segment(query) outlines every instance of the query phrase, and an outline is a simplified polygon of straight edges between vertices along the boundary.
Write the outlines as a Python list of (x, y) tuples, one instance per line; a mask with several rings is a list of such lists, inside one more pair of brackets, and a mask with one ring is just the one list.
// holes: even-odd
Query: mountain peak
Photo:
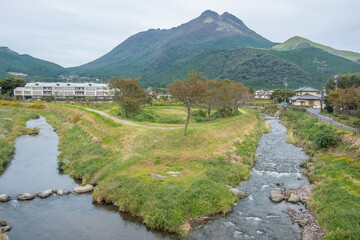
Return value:
[(213, 17), (218, 18), (220, 15), (216, 12), (211, 10), (207, 10), (203, 12), (200, 16), (201, 17)]

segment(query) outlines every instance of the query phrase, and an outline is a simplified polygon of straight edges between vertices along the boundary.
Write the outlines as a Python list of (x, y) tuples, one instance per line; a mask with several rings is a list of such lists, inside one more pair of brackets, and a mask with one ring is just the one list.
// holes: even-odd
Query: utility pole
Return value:
[(336, 89), (337, 90), (338, 79), (338, 75), (336, 74), (334, 77), (334, 81)]
[(320, 112), (323, 112), (324, 93), (324, 76), (325, 68), (328, 67), (328, 66), (325, 61), (318, 61), (315, 56), (313, 63), (315, 63), (319, 65), (317, 69), (322, 71), (322, 78), (321, 91), (321, 95), (320, 106), (321, 104)]
[(285, 89), (287, 89), (288, 85), (288, 77), (285, 77), (283, 82), (285, 86)]

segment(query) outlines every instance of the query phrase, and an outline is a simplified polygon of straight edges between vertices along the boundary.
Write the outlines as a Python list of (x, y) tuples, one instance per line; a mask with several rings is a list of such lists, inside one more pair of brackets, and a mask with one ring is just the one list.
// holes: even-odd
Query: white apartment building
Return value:
[(28, 83), (23, 87), (18, 87), (14, 89), (14, 96), (22, 100), (34, 99), (34, 100), (49, 96), (58, 99), (75, 99), (79, 100), (89, 98), (96, 100), (111, 100), (114, 95), (114, 90), (110, 89), (107, 84), (91, 83), (71, 83), (69, 82), (65, 83), (59, 82), (55, 83), (45, 82), (35, 82), (33, 83)]

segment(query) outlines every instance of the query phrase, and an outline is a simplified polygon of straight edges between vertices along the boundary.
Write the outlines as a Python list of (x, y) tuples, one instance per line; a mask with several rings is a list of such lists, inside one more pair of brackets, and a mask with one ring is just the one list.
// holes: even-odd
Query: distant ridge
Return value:
[(21, 77), (30, 80), (48, 81), (52, 79), (56, 79), (60, 75), (68, 72), (66, 69), (59, 65), (50, 62), (35, 58), (27, 54), (19, 54), (7, 47), (0, 47), (0, 78), (7, 77)]
[(305, 38), (297, 36), (296, 36), (289, 39), (283, 43), (277, 45), (273, 47), (273, 49), (281, 51), (292, 50), (296, 49), (301, 48), (313, 47), (318, 48), (335, 55), (360, 63), (360, 53), (353, 52), (349, 51), (338, 50), (318, 43), (313, 42)]

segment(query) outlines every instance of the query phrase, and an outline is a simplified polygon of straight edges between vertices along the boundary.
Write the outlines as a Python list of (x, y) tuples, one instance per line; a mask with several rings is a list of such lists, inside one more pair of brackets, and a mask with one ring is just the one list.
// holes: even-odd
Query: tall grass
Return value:
[(360, 140), (359, 137), (336, 128), (319, 122), (314, 118), (302, 112), (294, 111), (285, 111), (283, 114), (283, 120), (290, 129), (298, 136), (306, 151), (312, 156), (311, 161), (315, 165), (316, 169), (310, 180), (317, 185), (312, 196), (308, 201), (309, 206), (314, 209), (318, 216), (318, 223), (326, 232), (324, 239), (330, 240), (341, 239), (347, 239), (354, 240), (359, 239), (360, 233), (360, 164), (359, 150), (357, 144)]

